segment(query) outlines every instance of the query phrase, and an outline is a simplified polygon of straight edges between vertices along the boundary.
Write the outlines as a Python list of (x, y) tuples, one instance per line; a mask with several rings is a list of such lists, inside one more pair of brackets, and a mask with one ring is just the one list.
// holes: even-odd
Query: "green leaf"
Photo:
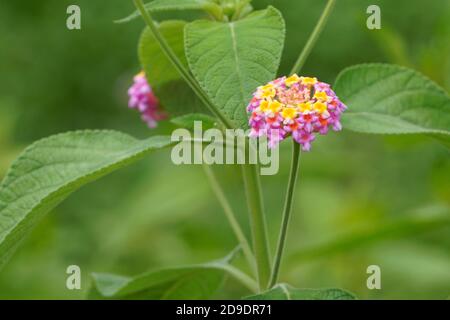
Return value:
[(108, 274), (93, 274), (94, 285), (89, 294), (88, 298), (93, 299), (163, 299), (208, 299), (221, 287), (227, 276), (231, 276), (235, 279), (240, 281), (252, 291), (256, 291), (256, 283), (238, 270), (229, 265), (230, 260), (234, 254), (232, 254), (224, 259), (204, 264), (158, 270), (146, 273), (133, 278), (126, 277)]
[[(188, 10), (203, 10), (209, 12), (215, 12), (221, 10), (220, 6), (217, 5), (208, 0), (155, 0), (145, 4), (145, 9), (151, 13), (165, 11)], [(115, 21), (117, 23), (123, 23), (131, 21), (135, 19), (141, 15), (136, 9), (133, 13), (126, 17)]]
[[(205, 112), (204, 106), (191, 89), (181, 77), (170, 61), (165, 55), (149, 29), (145, 28), (141, 35), (138, 50), (140, 62), (149, 82), (162, 105), (172, 116), (195, 112)], [(160, 31), (174, 52), (183, 64), (187, 67), (187, 63), (184, 51), (184, 28), (187, 22), (171, 20), (162, 22), (159, 26)]]
[(203, 114), (197, 114), (193, 113), (195, 114), (188, 114), (178, 117), (171, 119), (170, 123), (171, 122), (176, 125), (187, 129), (194, 129), (194, 122), (199, 121), (202, 123), (202, 129), (204, 130), (215, 127), (216, 123), (216, 121), (213, 117)]
[(343, 116), (342, 121), (345, 128), (358, 132), (380, 134), (427, 134), (436, 135), (445, 141), (450, 141), (450, 98), (447, 93), (433, 82), (414, 70), (387, 64), (364, 64), (351, 67), (343, 71), (336, 80), (335, 90), (340, 98), (349, 108)]
[[(138, 47), (138, 54), (141, 65), (146, 73), (148, 79), (152, 86), (159, 86), (167, 82), (180, 79), (179, 74), (170, 61), (165, 55), (157, 42), (154, 38), (149, 28), (147, 26), (141, 34)], [(171, 20), (162, 22), (158, 26), (159, 30), (169, 45), (180, 60), (187, 67), (187, 61), (184, 52), (184, 44), (183, 42), (184, 28), (187, 22), (179, 20)]]
[(112, 131), (79, 131), (55, 135), (39, 141), (28, 147), (13, 164), (0, 186), (0, 268), (4, 265), (27, 233), (38, 223), (40, 219), (73, 192), (82, 186), (120, 168), (132, 163), (151, 151), (170, 145), (170, 137), (155, 136), (145, 140), (138, 140), (128, 135)]
[(244, 19), (228, 23), (202, 20), (197, 21), (187, 24), (185, 30), (185, 50), (190, 69), (201, 86), (221, 111), (238, 127), (248, 127), (246, 107), (257, 87), (274, 79), (278, 68), (284, 43), (285, 31), (284, 21), (279, 11), (272, 7), (252, 13)]
[(279, 284), (271, 289), (260, 294), (255, 295), (244, 298), (250, 300), (353, 300), (357, 298), (351, 293), (342, 289), (335, 288), (323, 289), (298, 289), (294, 288), (289, 285), (285, 284)]
[(165, 269), (142, 275), (135, 278), (130, 278), (107, 274), (93, 274), (93, 278), (95, 283), (95, 287), (88, 297), (91, 299), (109, 298), (132, 299), (206, 299), (216, 292), (222, 284), (224, 280), (225, 274), (221, 269), (205, 266), (198, 267)]

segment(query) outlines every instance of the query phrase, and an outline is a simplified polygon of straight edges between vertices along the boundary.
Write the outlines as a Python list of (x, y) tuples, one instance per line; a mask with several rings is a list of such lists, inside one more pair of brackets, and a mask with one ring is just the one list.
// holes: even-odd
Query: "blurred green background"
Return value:
[[(281, 280), (297, 287), (343, 287), (367, 299), (444, 299), (450, 296), (450, 171), (449, 150), (430, 138), (417, 136), (378, 136), (357, 134), (345, 131), (319, 139), (314, 143), (313, 152), (302, 155), (300, 179)], [(170, 153), (166, 150), (153, 155), (133, 166), (116, 173), (77, 192), (42, 221), (0, 274), (0, 298), (65, 299), (82, 298), (89, 286), (91, 272), (107, 272), (132, 275), (154, 268), (202, 262), (224, 256), (237, 244), (218, 203), (213, 195), (200, 166), (173, 166), (169, 160)], [(163, 124), (154, 132), (149, 131), (134, 111), (128, 109), (126, 91), (133, 75), (139, 71), (136, 51), (137, 41), (144, 24), (139, 20), (119, 25), (112, 21), (133, 12), (132, 1), (70, 0), (15, 1), (1, 0), (0, 6), (0, 179), (4, 175), (12, 160), (32, 141), (55, 133), (85, 128), (108, 128), (123, 131), (139, 137), (168, 132), (169, 127)], [(413, 1), (409, 0), (339, 0), (328, 26), (305, 66), (304, 73), (332, 83), (341, 69), (354, 64), (366, 62), (390, 62), (412, 67), (424, 73), (446, 89), (450, 90), (450, 2), (446, 0)], [(322, 0), (254, 0), (254, 7), (262, 8), (270, 3), (281, 10), (287, 22), (287, 41), (280, 74), (287, 72), (307, 39), (326, 1)], [(263, 178), (272, 248), (275, 246), (290, 159), (290, 143), (284, 143), (281, 149), (281, 169), (278, 175)], [(238, 168), (228, 166), (215, 168), (240, 219), (247, 229), (246, 206)], [(67, 265), (80, 265), (83, 279), (81, 291), (68, 291), (65, 286)], [(66, 8), (70, 3), (81, 6), (82, 30), (70, 31), (66, 28)], [(379, 4), (382, 14), (382, 30), (371, 31), (366, 28), (366, 8), (371, 4)], [(366, 268), (371, 264), (380, 265), (382, 273), (382, 290), (368, 290)], [(239, 297), (247, 293), (230, 282), (215, 297)]]

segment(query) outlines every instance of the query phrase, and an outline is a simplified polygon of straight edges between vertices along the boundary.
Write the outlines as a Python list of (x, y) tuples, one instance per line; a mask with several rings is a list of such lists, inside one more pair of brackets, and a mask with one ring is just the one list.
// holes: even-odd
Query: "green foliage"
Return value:
[(193, 113), (195, 114), (188, 114), (171, 119), (170, 122), (180, 127), (182, 127), (188, 129), (193, 129), (194, 127), (194, 122), (199, 120), (202, 124), (202, 129), (205, 130), (211, 128), (213, 128), (216, 124), (216, 120), (212, 117), (205, 114), (197, 114)]
[(430, 80), (413, 70), (393, 65), (383, 64), (364, 64), (351, 67), (343, 71), (336, 80), (335, 89), (340, 98), (349, 108), (342, 119), (344, 127), (358, 132), (382, 134), (406, 134), (418, 133), (438, 135), (445, 140), (450, 140), (450, 99), (447, 93)]
[(263, 293), (247, 297), (246, 299), (251, 300), (353, 300), (357, 298), (354, 295), (344, 290), (335, 288), (325, 289), (300, 289), (294, 288), (289, 285), (285, 284), (279, 284), (271, 289)]
[[(140, 38), (138, 50), (140, 63), (146, 74), (148, 80), (164, 108), (169, 112), (171, 116), (194, 112), (205, 112), (205, 108), (182, 78), (169, 60), (163, 52), (147, 26), (142, 33)], [(169, 20), (162, 22), (159, 26), (160, 31), (171, 48), (186, 67), (187, 63), (184, 52), (183, 32), (186, 22), (182, 21)]]
[(254, 12), (244, 19), (229, 23), (201, 20), (187, 24), (185, 30), (185, 50), (190, 69), (201, 86), (221, 111), (238, 127), (247, 127), (246, 106), (250, 100), (252, 94), (258, 86), (262, 85), (275, 78), (278, 68), (284, 43), (285, 31), (284, 21), (279, 11), (272, 7), (265, 10)]
[(122, 133), (111, 131), (78, 131), (53, 136), (39, 141), (28, 147), (14, 163), (0, 186), (0, 267), (4, 265), (23, 238), (45, 214), (61, 202), (70, 194), (82, 186), (124, 166), (131, 164), (151, 151), (165, 147), (170, 144), (170, 137), (157, 136), (141, 141)]
[[(172, 64), (162, 51), (158, 43), (153, 37), (151, 32), (147, 26), (143, 31), (139, 40), (138, 51), (139, 59), (142, 67), (146, 73), (148, 80), (152, 86), (159, 86), (164, 83), (171, 81), (180, 79), (178, 72), (173, 68)], [(186, 22), (177, 20), (168, 20), (160, 23), (158, 27), (167, 42), (177, 56), (184, 65), (188, 65), (184, 55), (183, 32)]]
[[(234, 256), (234, 252), (228, 256), (220, 260), (198, 265), (165, 269), (149, 272), (133, 278), (126, 277), (108, 274), (93, 274), (94, 285), (89, 294), (90, 299), (108, 298), (115, 299), (209, 299), (222, 286), (227, 276), (231, 276), (238, 280), (246, 279), (245, 275), (241, 277), (241, 273), (235, 269), (229, 264)], [(243, 280), (244, 284), (253, 287), (253, 283)]]
[[(217, 5), (208, 0), (154, 0), (144, 5), (145, 9), (151, 13), (156, 12), (166, 11), (189, 10), (203, 10), (212, 13), (221, 12), (221, 8)], [(123, 23), (131, 21), (139, 17), (140, 15), (139, 11), (135, 10), (133, 13), (126, 17), (115, 21), (117, 23)]]
[[(436, 299), (448, 297), (449, 242), (448, 217), (432, 217), (432, 211), (426, 211), (423, 219), (410, 218), (408, 209), (449, 201), (448, 177), (450, 172), (447, 152), (430, 144), (417, 135), (376, 137), (368, 141), (364, 135), (344, 134), (331, 136), (318, 142), (318, 150), (304, 157), (304, 178), (297, 193), (303, 200), (297, 203), (297, 211), (306, 213), (299, 219), (293, 219), (291, 228), (299, 232), (288, 240), (293, 256), (283, 263), (283, 277), (289, 282), (307, 287), (326, 287), (333, 283), (340, 283), (365, 298)], [(133, 275), (147, 266), (162, 267), (182, 261), (186, 263), (208, 260), (212, 253), (234, 244), (234, 239), (217, 213), (217, 204), (201, 177), (200, 168), (171, 166), (164, 154), (155, 154), (149, 161), (84, 188), (42, 221), (17, 255), (0, 274), (0, 298), (80, 298), (88, 286), (83, 284), (83, 290), (67, 291), (63, 285), (68, 261), (83, 265), (84, 275), (97, 269)], [(89, 0), (79, 0), (83, 13), (83, 27), (90, 30), (89, 34), (71, 32), (59, 27), (64, 6), (57, 1), (26, 3), (18, 1), (5, 2), (0, 11), (0, 31), (10, 50), (0, 50), (3, 62), (0, 107), (0, 176), (24, 145), (31, 140), (63, 130), (91, 127), (114, 128), (147, 136), (148, 130), (125, 105), (127, 87), (131, 82), (128, 72), (137, 70), (133, 50), (140, 23), (112, 27), (111, 20), (130, 10), (133, 1), (119, 1), (107, 7)], [(344, 67), (365, 61), (385, 61), (402, 64), (404, 49), (396, 42), (407, 43), (408, 63), (448, 89), (450, 83), (448, 63), (449, 7), (438, 1), (409, 6), (408, 0), (377, 0), (384, 9), (383, 23), (390, 23), (397, 34), (392, 37), (365, 28), (365, 10), (372, 1), (362, 0), (357, 2), (339, 2), (329, 24), (304, 69), (304, 74), (317, 76), (328, 83)], [(253, 0), (254, 7), (263, 8), (273, 2), (282, 13), (289, 29), (281, 73), (288, 72), (325, 4), (314, 0)], [(282, 162), (279, 175), (265, 181), (267, 212), (271, 234), (279, 224), (280, 184), (287, 175), (289, 146), (282, 146), (280, 158)], [(182, 106), (193, 97), (192, 91), (174, 74), (166, 81), (170, 65), (158, 74), (164, 82), (158, 84), (156, 90), (161, 101), (178, 113), (180, 104), (169, 99), (181, 97)], [(237, 212), (244, 212), (246, 208), (234, 168), (217, 169), (226, 193)], [(384, 290), (378, 292), (366, 290), (366, 266), (374, 261), (385, 269)], [(203, 12), (161, 11), (154, 15), (159, 19), (178, 17), (191, 22)], [(220, 291), (220, 298), (238, 297), (247, 294), (229, 286)], [(148, 56), (150, 75), (153, 67), (160, 67), (160, 59)], [(173, 119), (180, 125), (189, 126), (189, 115)], [(156, 129), (157, 134), (167, 134), (172, 128), (163, 124)], [(2, 199), (6, 196), (0, 195), (0, 225), (4, 224)], [(380, 35), (378, 51), (369, 35)], [(410, 23), (411, 19), (421, 20), (420, 30)], [(445, 142), (448, 135), (439, 133), (434, 136)], [(183, 36), (179, 44), (170, 44), (183, 49)], [(174, 185), (181, 191), (173, 198)], [(239, 215), (242, 223), (246, 222), (244, 215)], [(345, 113), (342, 121), (348, 127)], [(123, 181), (130, 185), (124, 191)], [(395, 14), (402, 9), (405, 15)], [(32, 263), (34, 272), (28, 272)]]
[(373, 225), (341, 235), (335, 239), (330, 239), (320, 244), (311, 245), (298, 251), (289, 258), (296, 263), (306, 261), (310, 261), (319, 258), (327, 258), (359, 248), (365, 248), (374, 243), (379, 243), (398, 238), (402, 238), (420, 235), (430, 231), (436, 230), (445, 229), (450, 227), (450, 219), (449, 212), (448, 208), (444, 213), (414, 216), (398, 219), (392, 222), (379, 225)]
[(132, 278), (128, 278), (109, 274), (94, 274), (93, 279), (95, 283), (95, 290), (88, 295), (90, 299), (100, 298), (141, 299), (206, 299), (216, 292), (218, 288), (222, 285), (226, 274), (222, 268), (214, 266), (203, 265), (205, 266), (186, 267), (182, 267), (157, 271)]

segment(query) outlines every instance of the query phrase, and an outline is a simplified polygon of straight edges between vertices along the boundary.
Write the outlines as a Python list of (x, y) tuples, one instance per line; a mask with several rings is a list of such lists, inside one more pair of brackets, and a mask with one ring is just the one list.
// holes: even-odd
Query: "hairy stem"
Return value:
[[(256, 166), (252, 165), (242, 165), (243, 170), (247, 196), (250, 210), (250, 217), (252, 229), (254, 252), (256, 261), (259, 285), (260, 289), (265, 289), (270, 277), (270, 263), (265, 218), (263, 210), (263, 204), (259, 177), (256, 171)], [(136, 7), (139, 11), (162, 50), (183, 78), (201, 100), (208, 108), (222, 123), (227, 128), (234, 128), (233, 124), (226, 118), (214, 104), (200, 86), (190, 72), (186, 69), (160, 33), (154, 22), (150, 13), (145, 10), (142, 0), (133, 0)]]
[(156, 40), (164, 53), (168, 58), (183, 78), (188, 84), (200, 99), (206, 106), (222, 123), (225, 127), (229, 128), (233, 128), (233, 126), (229, 120), (221, 113), (207, 95), (202, 89), (199, 85), (195, 79), (191, 74), (184, 66), (170, 47), (156, 26), (150, 13), (145, 10), (142, 0), (133, 0), (136, 7), (139, 11), (145, 22), (149, 28), (153, 36)]
[[(295, 190), (299, 166), (300, 145), (293, 140), (292, 160), (286, 196), (283, 211), (281, 227), (274, 261), (270, 278), (269, 287), (274, 286), (277, 282), (287, 234), (289, 222), (292, 210), (293, 196)], [(329, 0), (306, 44), (292, 69), (291, 74), (295, 73), (299, 73), (307, 59), (323, 30), (335, 4), (335, 0)]]
[(300, 148), (300, 144), (293, 140), (293, 145), (291, 166), (289, 179), (287, 191), (285, 201), (280, 232), (273, 266), (270, 280), (269, 287), (275, 286), (278, 276), (282, 257), (285, 244), (290, 217), (292, 212), (293, 198), (294, 193), (297, 179), (299, 166)]
[(255, 259), (247, 239), (238, 222), (232, 208), (221, 187), (213, 170), (209, 165), (203, 164), (204, 171), (213, 190), (217, 198), (223, 209), (223, 210), (236, 237), (239, 242), (248, 263), (252, 270), (256, 269), (255, 268)]
[(333, 9), (335, 4), (335, 0), (328, 0), (328, 2), (322, 13), (322, 14), (317, 23), (306, 44), (298, 58), (292, 69), (291, 74), (299, 72), (302, 68), (318, 39), (327, 22), (330, 15)]
[(257, 277), (260, 291), (266, 289), (270, 275), (270, 262), (268, 241), (263, 202), (262, 196), (262, 192), (259, 179), (259, 175), (257, 171), (258, 166), (250, 164), (244, 164), (242, 167), (245, 187), (250, 216), (250, 223), (252, 234), (253, 249), (255, 255), (257, 271)]

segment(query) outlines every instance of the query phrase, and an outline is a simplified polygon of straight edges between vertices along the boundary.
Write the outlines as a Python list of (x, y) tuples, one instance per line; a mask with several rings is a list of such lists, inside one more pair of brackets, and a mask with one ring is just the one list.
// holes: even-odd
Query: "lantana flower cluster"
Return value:
[(318, 134), (326, 135), (330, 127), (337, 132), (341, 130), (340, 116), (347, 107), (342, 103), (328, 84), (311, 77), (300, 77), (296, 74), (289, 77), (282, 77), (272, 81), (265, 85), (258, 87), (246, 110), (250, 113), (249, 124), (251, 128), (250, 137), (256, 137), (267, 136), (269, 147), (273, 148), (277, 146), (279, 142), (290, 136), (302, 146), (302, 150), (309, 151), (312, 142)]
[(132, 86), (128, 89), (129, 101), (128, 105), (130, 108), (137, 109), (141, 113), (141, 117), (143, 121), (147, 123), (148, 127), (153, 128), (157, 127), (157, 122), (165, 119), (167, 115), (160, 107), (159, 102), (147, 80), (144, 72), (141, 72), (134, 77), (134, 82)]

